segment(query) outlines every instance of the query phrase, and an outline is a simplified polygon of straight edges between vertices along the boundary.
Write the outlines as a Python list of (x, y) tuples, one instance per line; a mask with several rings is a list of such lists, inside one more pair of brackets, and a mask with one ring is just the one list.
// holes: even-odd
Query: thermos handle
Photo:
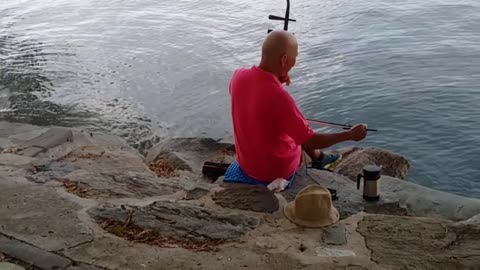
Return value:
[(360, 189), (360, 181), (363, 176), (364, 175), (360, 174), (357, 176), (357, 189)]

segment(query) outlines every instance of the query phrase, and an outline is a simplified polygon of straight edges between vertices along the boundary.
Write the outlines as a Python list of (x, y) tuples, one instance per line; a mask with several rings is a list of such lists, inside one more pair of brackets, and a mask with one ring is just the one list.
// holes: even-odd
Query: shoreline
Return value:
[[(236, 184), (224, 184), (221, 177), (214, 182), (201, 174), (201, 166), (205, 160), (221, 160), (228, 163), (234, 158), (230, 144), (207, 138), (176, 138), (163, 140), (153, 147), (145, 157), (118, 137), (61, 127), (42, 127), (1, 121), (0, 146), (0, 204), (4, 206), (0, 211), (0, 265), (10, 260), (27, 269), (301, 269), (408, 269), (412, 267), (442, 269), (475, 269), (480, 253), (475, 247), (480, 245), (480, 200), (442, 192), (389, 176), (381, 176), (381, 200), (375, 203), (365, 202), (355, 184), (348, 176), (356, 173), (363, 158), (370, 163), (373, 157), (386, 161), (389, 157), (390, 174), (397, 173), (400, 178), (408, 167), (397, 155), (381, 149), (365, 148), (350, 152), (336, 172), (308, 170), (315, 183), (300, 171), (291, 189), (274, 194), (267, 190), (260, 190), (261, 205)], [(333, 202), (340, 213), (340, 221), (334, 225), (318, 229), (301, 228), (284, 218), (283, 206), (294, 199), (299, 190), (312, 183), (336, 189), (340, 198)], [(243, 202), (239, 204), (228, 203), (235, 200)], [(411, 241), (420, 237), (423, 241)]]

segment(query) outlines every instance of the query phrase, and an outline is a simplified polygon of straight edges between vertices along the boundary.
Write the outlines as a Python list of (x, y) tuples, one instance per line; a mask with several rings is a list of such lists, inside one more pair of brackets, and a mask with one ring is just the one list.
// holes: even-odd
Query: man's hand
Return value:
[(291, 82), (288, 74), (285, 76), (283, 76), (279, 77), (279, 81), (283, 84), (284, 83), (288, 86), (289, 86)]
[(363, 124), (358, 124), (354, 126), (348, 131), (351, 137), (351, 140), (358, 141), (360, 141), (367, 137), (367, 126)]

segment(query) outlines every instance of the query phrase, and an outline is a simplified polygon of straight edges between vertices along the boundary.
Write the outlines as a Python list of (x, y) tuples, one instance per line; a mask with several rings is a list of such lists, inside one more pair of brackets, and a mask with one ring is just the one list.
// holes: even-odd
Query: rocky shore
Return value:
[[(480, 269), (480, 200), (462, 197), (430, 189), (402, 180), (408, 169), (408, 161), (399, 155), (381, 149), (367, 148), (343, 149), (344, 158), (332, 172), (301, 168), (291, 189), (280, 193), (272, 193), (266, 188), (223, 183), (221, 178), (213, 180), (201, 174), (202, 162), (209, 160), (231, 162), (236, 154), (233, 145), (206, 138), (182, 138), (163, 140), (144, 157), (120, 138), (103, 134), (93, 134), (74, 129), (55, 127), (42, 127), (0, 121), (0, 269), (84, 270), (103, 269), (346, 269)], [(338, 199), (334, 203), (342, 218), (332, 226), (315, 229), (302, 228), (288, 221), (283, 214), (283, 205), (295, 198), (296, 193), (308, 184), (317, 184), (337, 190)], [(352, 179), (363, 166), (372, 163), (383, 164), (386, 175), (381, 178), (381, 201), (365, 202)]]

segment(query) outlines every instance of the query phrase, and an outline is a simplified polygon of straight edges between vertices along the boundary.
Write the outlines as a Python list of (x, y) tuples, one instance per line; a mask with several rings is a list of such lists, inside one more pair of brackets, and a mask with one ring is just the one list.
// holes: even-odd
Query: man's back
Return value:
[(235, 72), (230, 84), (230, 88), (233, 124), (237, 154), (237, 160), (240, 166), (250, 177), (263, 181), (272, 181), (279, 177), (284, 178), (289, 178), (299, 166), (301, 161), (301, 145), (313, 135), (313, 131), (309, 127), (303, 116), (299, 111), (291, 96), (285, 90), (278, 79), (272, 74), (257, 67), (247, 69), (240, 69)]

